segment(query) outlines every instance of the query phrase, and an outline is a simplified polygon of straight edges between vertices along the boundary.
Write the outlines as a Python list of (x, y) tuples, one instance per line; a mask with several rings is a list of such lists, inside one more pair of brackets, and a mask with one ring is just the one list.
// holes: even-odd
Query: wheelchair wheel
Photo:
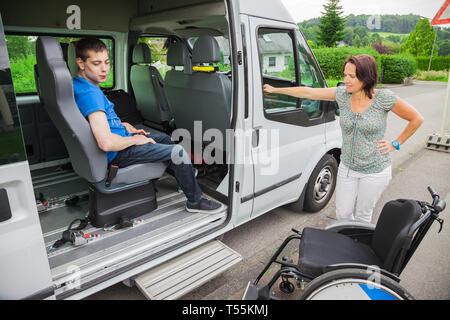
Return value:
[(280, 282), (279, 287), (280, 291), (284, 292), (282, 293), (290, 294), (294, 292), (295, 288), (294, 284), (287, 280), (284, 280)]
[(379, 273), (371, 273), (366, 270), (356, 269), (342, 269), (328, 272), (318, 277), (310, 282), (298, 298), (300, 300), (413, 300), (413, 297), (401, 286), (395, 281)]

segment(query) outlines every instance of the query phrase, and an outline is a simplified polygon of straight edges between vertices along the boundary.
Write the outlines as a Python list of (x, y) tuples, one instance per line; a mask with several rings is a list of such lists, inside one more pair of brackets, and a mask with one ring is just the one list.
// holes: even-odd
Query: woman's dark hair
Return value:
[(75, 45), (76, 57), (81, 58), (84, 62), (89, 56), (87, 50), (92, 50), (96, 52), (101, 52), (108, 49), (107, 48), (107, 47), (100, 39), (96, 38), (83, 38), (76, 42)]
[(363, 89), (366, 95), (372, 100), (374, 88), (377, 84), (378, 75), (376, 62), (374, 58), (370, 55), (364, 54), (360, 54), (362, 55), (350, 56), (345, 60), (342, 70), (344, 71), (346, 64), (350, 63), (356, 66), (356, 76), (363, 84)]

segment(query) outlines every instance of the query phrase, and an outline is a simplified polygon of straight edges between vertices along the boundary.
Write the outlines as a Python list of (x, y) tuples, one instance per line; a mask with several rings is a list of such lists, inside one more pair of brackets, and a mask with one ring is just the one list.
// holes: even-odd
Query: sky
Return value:
[[(360, 14), (408, 14), (410, 13), (420, 15), (432, 20), (438, 11), (445, 2), (445, 0), (341, 0), (340, 3), (344, 11), (344, 16), (351, 14), (357, 15)], [(281, 0), (284, 4), (296, 22), (301, 22), (313, 18), (320, 17), (323, 10), (323, 6), (328, 0)]]

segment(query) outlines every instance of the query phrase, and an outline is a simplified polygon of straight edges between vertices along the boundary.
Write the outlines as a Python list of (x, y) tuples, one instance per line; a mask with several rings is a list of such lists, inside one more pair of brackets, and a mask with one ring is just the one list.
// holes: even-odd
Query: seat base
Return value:
[(345, 235), (330, 231), (311, 228), (304, 228), (299, 250), (299, 262), (298, 260), (299, 271), (306, 276), (313, 278), (317, 277), (324, 273), (326, 267), (331, 265), (344, 263), (349, 264), (358, 264), (382, 266), (382, 262), (373, 251), (371, 247), (363, 243), (358, 242)]
[(157, 203), (155, 189), (153, 181), (149, 183), (135, 188), (110, 194), (100, 193), (92, 184), (89, 189), (89, 217), (92, 225), (99, 228), (100, 227), (111, 226), (119, 223), (121, 218), (133, 219), (157, 209)]

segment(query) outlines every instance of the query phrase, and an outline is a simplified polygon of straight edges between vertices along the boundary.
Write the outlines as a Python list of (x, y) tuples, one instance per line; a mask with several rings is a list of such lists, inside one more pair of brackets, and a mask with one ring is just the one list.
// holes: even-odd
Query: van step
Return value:
[(135, 280), (136, 285), (147, 298), (153, 300), (173, 300), (182, 296), (207, 282), (242, 260), (242, 256), (221, 242), (216, 240), (190, 251), (159, 266), (149, 270), (139, 275)]

